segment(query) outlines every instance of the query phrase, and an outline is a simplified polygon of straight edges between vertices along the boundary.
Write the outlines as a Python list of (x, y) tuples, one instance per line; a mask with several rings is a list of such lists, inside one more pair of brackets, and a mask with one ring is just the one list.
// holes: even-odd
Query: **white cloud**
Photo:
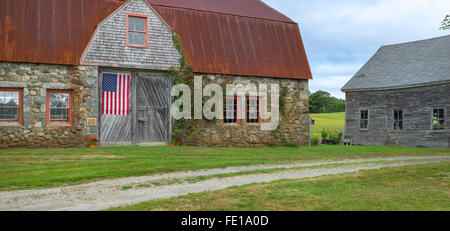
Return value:
[(299, 21), (301, 26), (309, 30), (314, 28), (314, 37), (334, 38), (328, 36), (334, 36), (337, 41), (348, 43), (360, 44), (363, 42), (374, 41), (378, 43), (393, 43), (425, 38), (444, 34), (437, 29), (440, 27), (440, 22), (446, 13), (450, 12), (450, 1), (446, 0), (380, 0), (362, 4), (361, 1), (320, 1), (316, 4), (312, 3), (304, 5), (312, 8), (308, 9), (299, 6), (298, 11), (298, 15), (292, 16), (294, 20)]
[(325, 64), (318, 65), (314, 65), (312, 69), (313, 71), (313, 75), (346, 75), (354, 73), (354, 72), (360, 68), (361, 68), (361, 64), (344, 64), (338, 65), (329, 63), (325, 63)]
[(344, 99), (345, 97), (344, 92), (343, 94), (340, 90), (351, 77), (347, 76), (327, 76), (327, 78), (321, 78), (310, 82), (310, 91), (313, 92), (320, 90), (325, 90), (334, 96), (340, 98)]

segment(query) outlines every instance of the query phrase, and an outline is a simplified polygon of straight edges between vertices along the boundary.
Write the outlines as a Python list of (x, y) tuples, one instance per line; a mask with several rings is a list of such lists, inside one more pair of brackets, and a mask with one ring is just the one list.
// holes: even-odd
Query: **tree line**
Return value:
[(310, 113), (326, 113), (341, 112), (345, 112), (345, 100), (341, 99), (331, 96), (331, 94), (325, 91), (320, 90), (316, 92), (309, 95), (309, 107)]

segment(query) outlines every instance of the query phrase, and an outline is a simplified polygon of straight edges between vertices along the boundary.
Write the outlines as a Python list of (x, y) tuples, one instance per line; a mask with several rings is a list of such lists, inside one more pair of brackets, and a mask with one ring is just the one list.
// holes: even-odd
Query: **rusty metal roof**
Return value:
[[(206, 73), (304, 79), (312, 78), (311, 72), (302, 41), (298, 25), (285, 16), (257, 0), (147, 0), (180, 37), (182, 45), (192, 65), (195, 72)], [(123, 0), (0, 0), (0, 57), (0, 61), (41, 63), (78, 65), (83, 52), (93, 34), (97, 25), (105, 18), (126, 1)]]
[[(255, 76), (303, 79), (311, 79), (312, 76), (300, 33), (298, 24), (269, 20), (205, 11), (154, 5), (155, 9), (180, 37), (181, 42), (186, 54), (192, 65), (194, 72)], [(247, 4), (249, 1), (258, 2), (258, 0), (246, 0)], [(148, 0), (161, 2), (164, 0)], [(235, 0), (223, 0), (232, 2)]]
[(284, 15), (273, 9), (261, 1), (259, 0), (147, 0), (151, 5), (156, 6), (162, 6), (180, 8), (196, 10), (213, 12), (241, 16), (250, 17), (285, 22), (296, 23)]
[(92, 35), (97, 25), (105, 18), (121, 5), (124, 1), (114, 0), (5, 0), (0, 0), (0, 61), (22, 62), (78, 65), (80, 58)]

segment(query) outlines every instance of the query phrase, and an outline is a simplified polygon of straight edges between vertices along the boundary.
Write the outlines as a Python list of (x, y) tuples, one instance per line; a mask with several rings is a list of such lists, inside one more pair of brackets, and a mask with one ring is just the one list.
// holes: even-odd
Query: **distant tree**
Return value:
[(439, 29), (443, 30), (447, 30), (450, 29), (450, 15), (447, 15), (442, 22), (442, 27)]
[(312, 94), (310, 94), (309, 100), (310, 108), (310, 112), (313, 113), (323, 113), (340, 112), (344, 112), (345, 110), (345, 100), (339, 99), (331, 96), (331, 94), (325, 91), (320, 90)]

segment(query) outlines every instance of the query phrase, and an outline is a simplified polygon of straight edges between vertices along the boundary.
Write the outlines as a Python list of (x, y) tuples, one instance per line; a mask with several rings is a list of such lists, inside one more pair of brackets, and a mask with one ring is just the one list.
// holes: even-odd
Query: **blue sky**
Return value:
[(267, 4), (276, 9), (298, 23), (313, 74), (314, 79), (310, 83), (310, 89), (313, 93), (318, 90), (326, 90), (336, 97), (345, 98), (340, 89), (382, 45), (400, 43), (447, 35), (450, 33), (439, 30), (440, 23), (446, 14), (450, 14), (450, 0), (262, 0)]

